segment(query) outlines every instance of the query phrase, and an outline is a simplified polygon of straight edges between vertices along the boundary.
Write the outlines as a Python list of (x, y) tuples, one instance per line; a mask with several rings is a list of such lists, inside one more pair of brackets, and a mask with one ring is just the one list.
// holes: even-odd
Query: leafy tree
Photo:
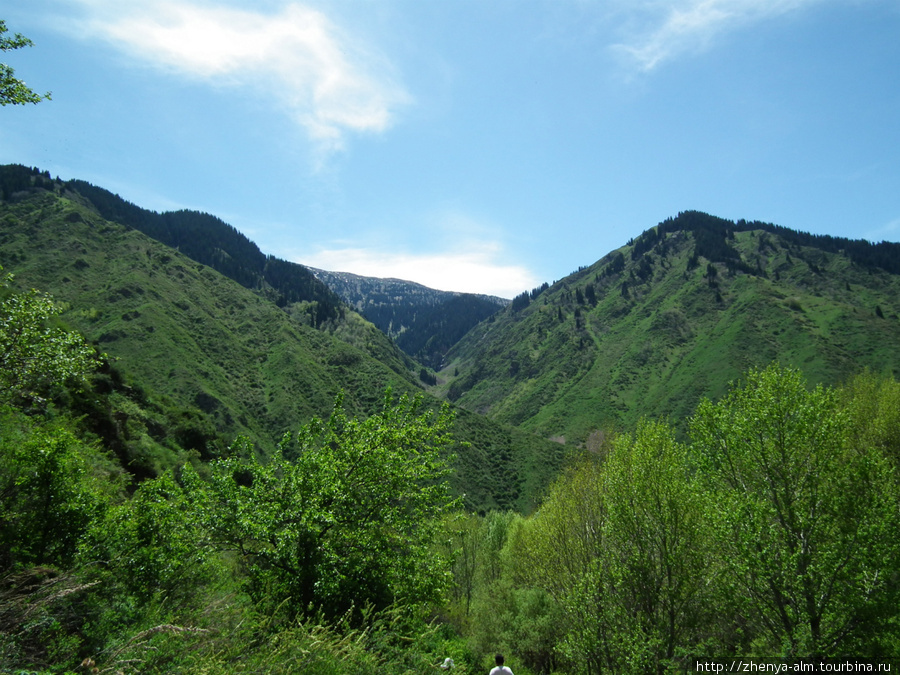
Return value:
[[(0, 63), (0, 106), (13, 105), (20, 105), (30, 103), (35, 104), (45, 99), (50, 99), (50, 92), (40, 95), (33, 91), (22, 81), (14, 76), (14, 69), (7, 65)], [(7, 36), (8, 31), (5, 21), (0, 20), (0, 51), (4, 52), (34, 45), (32, 41), (19, 33)]]
[(462, 516), (454, 515), (446, 528), (449, 536), (448, 543), (452, 558), (453, 583), (451, 589), (451, 613), (464, 626), (470, 613), (476, 582), (479, 558), (482, 520), (475, 513)]
[(791, 657), (876, 654), (886, 630), (884, 622), (896, 614), (897, 506), (889, 465), (882, 454), (862, 444), (847, 443), (848, 419), (834, 392), (821, 387), (808, 391), (798, 371), (772, 365), (763, 371), (751, 370), (744, 385), (736, 388), (719, 403), (704, 402), (699, 406), (691, 426), (700, 471), (718, 508), (715, 514), (720, 545), (729, 574), (731, 596), (746, 599), (743, 615), (758, 637), (752, 649), (763, 654), (782, 653)]
[(95, 366), (94, 351), (79, 334), (48, 326), (48, 321), (61, 312), (49, 295), (33, 290), (27, 292), (11, 293), (8, 288), (13, 276), (7, 274), (0, 282), (0, 402), (18, 399), (42, 401), (41, 394), (69, 382), (82, 380)]
[(714, 574), (713, 554), (706, 515), (708, 506), (689, 470), (686, 446), (675, 441), (673, 432), (665, 423), (641, 421), (634, 436), (622, 435), (617, 438), (603, 468), (608, 517), (606, 522), (604, 551), (609, 579), (607, 622), (617, 637), (608, 654), (619, 662), (609, 664), (614, 668), (660, 672), (666, 662), (674, 658), (679, 647), (698, 643), (712, 604), (709, 591)]
[(609, 639), (614, 637), (605, 621), (608, 576), (603, 559), (605, 525), (608, 517), (601, 463), (594, 458), (587, 458), (578, 464), (568, 468), (553, 484), (537, 515), (530, 519), (518, 540), (515, 555), (518, 562), (518, 576), (521, 584), (541, 589), (550, 595), (563, 613), (558, 628), (563, 635), (557, 642), (557, 653), (588, 672), (603, 672)]
[(37, 565), (69, 565), (74, 558), (79, 541), (92, 520), (102, 514), (109, 500), (111, 484), (98, 472), (91, 459), (95, 454), (62, 425), (56, 423), (38, 424), (6, 406), (0, 409), (0, 570)]
[(559, 652), (568, 658), (574, 671), (657, 672), (685, 646), (701, 641), (708, 619), (714, 570), (705, 499), (689, 470), (687, 447), (675, 441), (673, 433), (665, 423), (642, 422), (634, 435), (617, 436), (603, 460), (587, 459), (559, 479), (524, 535), (521, 553), (527, 582), (546, 590), (557, 600), (564, 613), (565, 634), (558, 642)]
[[(91, 524), (79, 550), (80, 560), (87, 565), (102, 562), (104, 580), (116, 593), (144, 603), (161, 593), (168, 603), (197, 595), (204, 583), (209, 566), (209, 551), (202, 548), (203, 534), (193, 517), (184, 492), (169, 473), (158, 478), (141, 483), (130, 499), (111, 507)], [(112, 585), (109, 576), (116, 581)]]
[(850, 418), (848, 442), (857, 447), (869, 447), (879, 450), (894, 465), (896, 478), (900, 481), (900, 383), (889, 377), (877, 376), (869, 371), (865, 371), (852, 379), (840, 392), (842, 408), (846, 410)]
[(184, 480), (200, 521), (207, 529), (216, 547), (238, 553), (250, 580), (249, 593), (258, 602), (285, 602), (293, 614), (320, 611), (333, 618), (352, 608), (369, 604), (380, 610), (393, 603), (413, 604), (439, 600), (449, 579), (449, 562), (432, 547), (441, 516), (454, 507), (447, 482), (450, 412), (446, 405), (437, 415), (422, 411), (422, 400), (403, 397), (395, 403), (389, 391), (381, 411), (364, 421), (350, 420), (343, 414), (340, 395), (328, 421), (314, 420), (300, 431), (296, 439), (287, 434), (270, 462), (232, 458), (213, 463), (208, 485), (189, 467), (185, 467)]

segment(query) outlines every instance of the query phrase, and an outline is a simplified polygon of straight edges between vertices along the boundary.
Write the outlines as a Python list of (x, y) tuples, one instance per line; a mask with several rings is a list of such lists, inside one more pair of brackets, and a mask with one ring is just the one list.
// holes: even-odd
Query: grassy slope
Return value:
[[(760, 247), (758, 232), (737, 232), (731, 244), (753, 268), (758, 262), (763, 274), (730, 273), (724, 264), (715, 263), (716, 277), (708, 279), (706, 259), (690, 270), (693, 234), (675, 231), (667, 236), (665, 256), (651, 251), (652, 271), (643, 281), (637, 274), (641, 260), (631, 261), (631, 245), (620, 249), (627, 263), (622, 273), (604, 275), (616, 252), (551, 287), (518, 314), (509, 308), (494, 321), (481, 324), (453, 350), (445, 373), (448, 391), (465, 406), (548, 437), (557, 435), (581, 443), (596, 429), (630, 428), (640, 416), (670, 416), (676, 423), (684, 420), (702, 396), (716, 398), (748, 368), (775, 361), (800, 367), (811, 383), (840, 381), (863, 367), (896, 375), (900, 370), (900, 322), (897, 317), (900, 277), (852, 263), (846, 257), (784, 242), (769, 233), (768, 245)], [(597, 306), (577, 302), (578, 291), (585, 297), (588, 284), (595, 288)], [(622, 295), (622, 281), (627, 282), (627, 296)], [(885, 318), (875, 315), (877, 305)]]
[[(79, 203), (43, 190), (17, 200), (0, 204), (0, 265), (16, 275), (17, 284), (47, 290), (68, 307), (62, 317), (96, 343), (143, 387), (170, 398), (182, 406), (194, 406), (204, 411), (225, 435), (246, 434), (268, 451), (285, 431), (294, 429), (314, 415), (327, 415), (337, 391), (345, 389), (348, 411), (363, 415), (381, 403), (385, 387), (392, 386), (397, 394), (419, 392), (407, 376), (370, 357), (363, 349), (292, 319), (290, 313), (210, 269), (185, 257), (138, 232), (104, 220)], [(457, 438), (472, 445), (458, 449), (456, 488), (468, 495), (471, 508), (512, 507), (528, 510), (563, 458), (560, 446), (464, 413), (457, 425)], [(367, 332), (348, 329), (356, 341)]]
[[(265, 446), (287, 429), (290, 423), (326, 409), (340, 388), (353, 388), (349, 405), (361, 409), (376, 401), (387, 384), (409, 389), (403, 378), (346, 344), (296, 322), (278, 308), (211, 270), (136, 232), (105, 221), (74, 203), (45, 193), (4, 209), (1, 264), (16, 275), (16, 282), (47, 290), (70, 307), (62, 317), (83, 331), (88, 338), (122, 362), (144, 384), (215, 415), (222, 426), (236, 433), (248, 433)], [(360, 365), (358, 377), (345, 378), (349, 365)], [(229, 411), (243, 411), (234, 419)]]

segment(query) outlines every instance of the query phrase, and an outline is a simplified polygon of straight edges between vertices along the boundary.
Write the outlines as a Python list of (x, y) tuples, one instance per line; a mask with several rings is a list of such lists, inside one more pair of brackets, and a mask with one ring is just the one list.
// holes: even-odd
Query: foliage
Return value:
[(363, 421), (347, 419), (337, 398), (334, 412), (326, 422), (314, 420), (300, 431), (296, 440), (286, 435), (272, 460), (264, 464), (255, 459), (232, 458), (213, 463), (209, 485), (202, 482), (188, 466), (183, 476), (202, 525), (210, 532), (213, 546), (239, 554), (249, 576), (251, 596), (261, 604), (287, 602), (292, 614), (302, 614), (313, 608), (333, 619), (351, 608), (371, 604), (378, 610), (394, 603), (415, 604), (439, 599), (447, 579), (446, 562), (430, 548), (438, 518), (453, 506), (446, 483), (449, 410), (445, 407), (437, 416), (422, 411), (422, 400), (401, 397), (396, 405), (388, 393), (382, 411)]
[(519, 568), (517, 541), (525, 521), (520, 515), (509, 511), (492, 511), (482, 518), (464, 520), (466, 566), (457, 565), (454, 569), (456, 584), (468, 583), (465, 607), (451, 606), (457, 613), (453, 618), (460, 631), (468, 637), (469, 648), (474, 654), (491, 655), (499, 650), (516, 656), (512, 666), (517, 672), (524, 667), (545, 672), (555, 664), (555, 646), (560, 636), (561, 615), (558, 605), (544, 590), (521, 585), (514, 571)]
[(497, 648), (513, 651), (534, 671), (660, 673), (702, 656), (750, 655), (793, 659), (850, 655), (889, 662), (897, 657), (898, 546), (896, 540), (900, 499), (895, 466), (898, 423), (896, 381), (864, 373), (840, 389), (808, 388), (797, 371), (772, 365), (763, 371), (753, 370), (718, 403), (702, 402), (692, 420), (692, 443), (677, 442), (674, 431), (667, 423), (642, 421), (633, 434), (620, 434), (570, 465), (556, 480), (538, 510), (526, 520), (492, 513), (476, 524), (465, 522), (465, 565), (456, 566), (457, 598), (473, 597), (464, 626), (476, 653)]
[[(87, 392), (58, 387), (53, 403), (27, 412), (0, 405), (0, 670), (172, 673), (403, 673), (428, 671), (450, 655), (460, 675), (481, 670), (492, 651), (506, 651), (516, 675), (557, 672), (661, 673), (701, 656), (736, 654), (795, 657), (849, 655), (889, 661), (900, 656), (896, 533), (900, 514), (900, 384), (865, 371), (840, 388), (808, 387), (798, 371), (778, 366), (752, 370), (720, 400), (702, 402), (689, 422), (641, 421), (598, 433), (605, 407), (680, 411), (745, 362), (735, 356), (757, 347), (761, 325), (785, 360), (805, 359), (815, 384), (852, 372), (868, 359), (881, 372), (894, 364), (895, 278), (767, 230), (746, 231), (694, 216), (680, 216), (682, 230), (661, 226), (610, 257), (552, 287), (535, 289), (519, 313), (502, 312), (478, 336), (489, 347), (456, 362), (478, 395), (493, 396), (497, 415), (592, 433), (538, 504), (535, 497), (567, 452), (460, 409), (453, 434), (477, 442), (470, 448), (449, 438), (450, 413), (421, 398), (373, 397), (391, 377), (356, 343), (301, 325), (268, 301), (136, 233), (102, 220), (80, 205), (61, 182), (25, 169), (0, 171), (2, 260), (35, 281), (50, 278), (62, 317), (106, 344), (122, 347), (123, 365), (105, 363)], [(315, 419), (278, 443), (220, 445), (234, 429), (263, 418), (279, 434), (345, 384), (356, 394), (324, 421)], [(461, 452), (454, 465), (473, 490), (456, 502), (448, 485), (451, 448)], [(136, 477), (160, 476), (126, 485), (107, 455), (142, 466)], [(517, 384), (515, 406), (502, 400), (497, 373)], [(521, 344), (494, 337), (515, 323), (528, 329)], [(65, 264), (33, 242), (39, 239), (74, 253)], [(47, 355), (35, 361), (34, 376), (45, 379), (55, 365)], [(681, 396), (678, 408), (658, 398), (663, 384)], [(847, 353), (841, 359), (819, 353), (838, 339)], [(717, 373), (672, 365), (691, 361), (717, 365)], [(44, 324), (21, 343), (29, 349), (44, 340)], [(884, 309), (882, 319), (850, 302)]]
[[(0, 667), (76, 668), (85, 663), (120, 672), (302, 672), (306, 673), (403, 672), (425, 668), (452, 654), (464, 674), (467, 652), (449, 634), (426, 622), (424, 608), (441, 597), (447, 577), (445, 556), (433, 548), (444, 514), (454, 507), (446, 485), (449, 410), (434, 415), (423, 411), (421, 401), (387, 396), (383, 412), (364, 421), (349, 420), (339, 407), (327, 422), (315, 421), (303, 429), (298, 440), (284, 439), (277, 457), (265, 465), (252, 461), (224, 460), (217, 463), (207, 484), (189, 466), (183, 470), (184, 488), (170, 474), (142, 483), (128, 499), (93, 449), (79, 443), (66, 428), (38, 423), (11, 409), (3, 409), (0, 496), (0, 548), (4, 553), (0, 590)], [(321, 548), (311, 606), (281, 595), (294, 581), (267, 564), (294, 561), (289, 535), (315, 529)], [(225, 490), (233, 492), (249, 535), (240, 545), (261, 547), (246, 565), (233, 565), (232, 553), (221, 549), (229, 536), (221, 512), (235, 505), (220, 502), (224, 482), (237, 477)], [(249, 606), (238, 592), (245, 581), (252, 594), (265, 586), (268, 594)], [(265, 553), (263, 540), (285, 544)], [(279, 495), (266, 492), (277, 485), (284, 488)]]
[(707, 523), (708, 505), (689, 469), (686, 446), (675, 441), (672, 430), (664, 423), (641, 422), (633, 438), (619, 435), (603, 468), (608, 515), (604, 532), (604, 564), (610, 577), (609, 620), (611, 633), (629, 636), (630, 643), (620, 646), (619, 663), (610, 663), (611, 667), (642, 663), (655, 670), (675, 658), (679, 646), (698, 642), (714, 601), (708, 589), (714, 576), (713, 553)]
[[(445, 485), (448, 411), (425, 413), (421, 401), (386, 398), (381, 412), (365, 420), (348, 419), (339, 404), (328, 421), (315, 421), (283, 440), (273, 460), (261, 463), (249, 448), (233, 447), (233, 456), (213, 463), (206, 481), (192, 467), (145, 482), (128, 498), (97, 450), (79, 441), (64, 425), (33, 420), (7, 407), (4, 413), (0, 518), (7, 571), (0, 587), (0, 668), (76, 669), (81, 662), (124, 673), (401, 673), (425, 671), (451, 655), (459, 673), (475, 672), (497, 648), (508, 653), (515, 673), (586, 672), (661, 673), (692, 657), (737, 654), (796, 657), (846, 655), (888, 660), (897, 657), (897, 548), (898, 486), (893, 472), (897, 382), (864, 373), (841, 390), (807, 389), (796, 371), (776, 367), (752, 372), (719, 403), (702, 403), (692, 422), (693, 444), (679, 443), (667, 423), (644, 421), (633, 434), (619, 434), (578, 459), (557, 479), (540, 508), (528, 518), (506, 510), (479, 516), (455, 513)], [(448, 600), (445, 624), (428, 621), (440, 600)], [(807, 588), (821, 604), (813, 616)], [(455, 588), (442, 592), (452, 569)]]
[[(31, 103), (35, 104), (45, 99), (50, 100), (50, 93), (39, 95), (31, 89), (22, 81), (14, 76), (16, 71), (6, 64), (0, 64), (0, 106), (13, 105), (19, 105)], [(19, 33), (7, 36), (8, 31), (5, 21), (0, 20), (0, 51), (4, 52), (34, 45), (32, 41)]]
[(170, 605), (198, 592), (210, 574), (210, 554), (201, 545), (205, 534), (196, 520), (181, 487), (176, 484), (169, 472), (156, 479), (141, 483), (130, 498), (109, 508), (101, 517), (94, 519), (80, 546), (79, 557), (84, 565), (102, 565), (105, 572), (101, 577), (116, 579), (116, 593), (134, 598), (137, 603), (148, 603), (155, 595), (164, 595)]
[(893, 378), (876, 376), (872, 371), (864, 371), (849, 381), (839, 392), (841, 407), (845, 409), (849, 418), (848, 442), (854, 447), (865, 447), (879, 450), (893, 465), (896, 477), (900, 480), (900, 384)]
[(450, 619), (463, 630), (467, 630), (469, 617), (472, 608), (473, 594), (476, 587), (476, 575), (479, 568), (479, 560), (481, 533), (481, 518), (474, 514), (453, 514), (445, 525), (447, 539), (444, 543), (447, 556), (451, 559), (451, 569), (453, 581), (451, 585), (447, 609)]
[(119, 490), (118, 475), (104, 456), (78, 438), (64, 421), (29, 417), (7, 406), (0, 406), (0, 671), (15, 663), (70, 663), (81, 641), (80, 627), (83, 622), (82, 601), (93, 585), (74, 571), (79, 544), (95, 519), (101, 518)]
[(50, 296), (34, 290), (17, 293), (8, 292), (13, 275), (6, 275), (0, 282), (0, 402), (18, 400), (42, 402), (44, 394), (74, 381), (83, 381), (87, 373), (95, 367), (94, 351), (78, 333), (48, 326), (48, 321), (62, 311)]
[(834, 656), (873, 648), (896, 601), (897, 583), (891, 577), (898, 561), (897, 526), (897, 497), (886, 458), (871, 446), (847, 442), (848, 415), (838, 407), (836, 394), (820, 387), (808, 392), (798, 371), (771, 366), (764, 371), (750, 370), (745, 383), (717, 404), (702, 402), (691, 424), (700, 471), (719, 506), (716, 513), (719, 542), (726, 552), (726, 563), (734, 596), (747, 598), (746, 614), (759, 633), (762, 653), (791, 656)]
[(91, 450), (62, 424), (34, 421), (4, 406), (0, 411), (0, 572), (32, 566), (53, 565), (65, 566), (72, 562), (80, 539), (92, 520), (103, 512), (109, 499), (109, 490), (104, 487), (106, 470)]
[(618, 436), (604, 460), (586, 459), (559, 478), (539, 513), (525, 528), (517, 555), (522, 559), (522, 581), (550, 593), (564, 616), (564, 633), (557, 645), (558, 657), (564, 657), (572, 669), (628, 671), (656, 670), (674, 658), (680, 645), (696, 643), (710, 600), (708, 588), (712, 574), (704, 500), (688, 472), (685, 447), (675, 441), (669, 428), (661, 423), (641, 423), (634, 437)]

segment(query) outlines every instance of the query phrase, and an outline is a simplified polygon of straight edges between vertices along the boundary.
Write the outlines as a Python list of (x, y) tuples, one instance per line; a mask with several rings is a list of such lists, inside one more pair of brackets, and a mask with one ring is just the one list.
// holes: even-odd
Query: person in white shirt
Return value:
[(490, 675), (513, 675), (512, 670), (504, 665), (504, 658), (502, 654), (496, 653), (495, 659), (496, 667), (490, 671)]

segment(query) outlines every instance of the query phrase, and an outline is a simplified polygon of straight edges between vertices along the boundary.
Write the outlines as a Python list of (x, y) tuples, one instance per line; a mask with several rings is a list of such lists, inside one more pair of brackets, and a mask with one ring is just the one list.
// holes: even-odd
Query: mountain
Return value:
[(414, 373), (418, 368), (417, 364), (371, 325), (348, 313), (344, 302), (304, 266), (263, 254), (257, 245), (230, 225), (209, 214), (187, 210), (159, 213), (141, 208), (102, 188), (80, 180), (54, 181), (47, 172), (19, 165), (0, 166), (0, 195), (8, 196), (35, 187), (53, 190), (91, 209), (105, 219), (139, 231), (177, 250), (192, 260), (210, 267), (290, 312), (296, 319), (327, 332), (338, 335), (344, 340), (367, 351), (398, 373)]
[[(355, 345), (338, 337), (338, 333), (388, 341), (375, 327), (348, 308), (335, 334), (310, 325), (308, 314), (239, 283), (130, 227), (104, 219), (81, 193), (37, 173), (30, 184), (4, 190), (0, 210), (0, 264), (20, 288), (34, 287), (51, 293), (65, 308), (61, 318), (108, 354), (117, 379), (130, 383), (113, 391), (117, 406), (108, 416), (128, 444), (126, 464), (139, 466), (138, 475), (149, 475), (175, 461), (179, 451), (192, 450), (205, 459), (216, 457), (236, 434), (248, 435), (262, 452), (270, 452), (286, 431), (295, 430), (313, 416), (327, 416), (337, 393), (343, 389), (348, 414), (365, 415), (380, 407), (386, 386), (398, 395), (423, 393), (407, 370), (374, 358), (370, 344)], [(563, 460), (564, 447), (460, 409), (453, 431), (459, 443), (452, 482), (473, 510), (515, 508), (528, 512)], [(177, 436), (168, 426), (174, 417), (187, 416), (199, 434)], [(426, 395), (429, 406), (440, 402)]]
[(815, 236), (764, 223), (732, 222), (697, 212), (686, 212), (664, 222), (591, 265), (554, 284), (517, 296), (509, 307), (474, 328), (448, 354), (442, 375), (444, 395), (468, 408), (541, 435), (590, 445), (607, 430), (632, 428), (640, 416), (667, 416), (682, 425), (701, 397), (717, 398), (749, 368), (774, 362), (800, 367), (811, 384), (839, 382), (864, 368), (897, 376), (900, 372), (900, 245)]
[(640, 416), (667, 416), (681, 429), (701, 397), (717, 398), (749, 368), (774, 362), (799, 367), (810, 383), (837, 383), (864, 368), (895, 375), (899, 372), (900, 245), (809, 235), (767, 223), (725, 220), (691, 210), (669, 219), (565, 279), (518, 296), (502, 308), (498, 299), (440, 292), (412, 283), (313, 270), (267, 257), (229, 225), (204, 213), (155, 214), (81, 181), (58, 181), (35, 169), (0, 166), (0, 262), (22, 284), (48, 290), (67, 305), (63, 317), (113, 357), (105, 386), (112, 392), (106, 426), (126, 449), (119, 453), (149, 473), (172, 462), (180, 447), (213, 458), (238, 433), (249, 435), (264, 451), (313, 415), (327, 414), (336, 391), (345, 390), (351, 414), (372, 412), (388, 384), (398, 393), (421, 393), (419, 364), (345, 302), (366, 310), (413, 353), (438, 361), (445, 349), (481, 311), (486, 316), (449, 349), (431, 392), (457, 403), (458, 473), (453, 482), (475, 510), (515, 507), (527, 511), (564, 460), (566, 448), (545, 438), (593, 447), (610, 431), (631, 429)]
[(352, 307), (393, 339), (402, 350), (420, 362), (434, 369), (441, 368), (444, 354), (474, 326), (508, 304), (508, 300), (487, 295), (440, 291), (412, 282), (389, 278), (376, 278), (309, 268), (312, 273)]

